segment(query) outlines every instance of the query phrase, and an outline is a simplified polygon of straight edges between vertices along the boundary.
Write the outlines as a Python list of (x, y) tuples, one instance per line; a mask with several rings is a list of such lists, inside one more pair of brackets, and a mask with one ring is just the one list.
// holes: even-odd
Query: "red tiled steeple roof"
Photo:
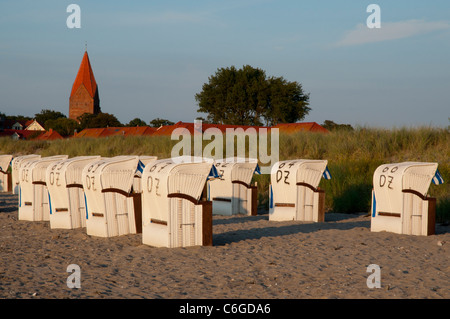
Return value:
[(70, 97), (78, 90), (79, 86), (83, 84), (88, 92), (93, 99), (97, 89), (97, 85), (95, 79), (90, 63), (87, 51), (85, 51), (82, 61), (75, 80), (72, 89)]

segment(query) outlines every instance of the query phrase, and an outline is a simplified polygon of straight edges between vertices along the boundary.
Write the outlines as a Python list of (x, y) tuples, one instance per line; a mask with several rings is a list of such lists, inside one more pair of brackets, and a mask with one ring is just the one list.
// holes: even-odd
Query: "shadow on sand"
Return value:
[(370, 219), (354, 221), (361, 215), (337, 214), (326, 214), (325, 222), (316, 223), (310, 222), (294, 222), (294, 224), (284, 225), (279, 225), (286, 222), (269, 222), (268, 215), (248, 216), (242, 216), (223, 219), (217, 219), (213, 221), (213, 225), (223, 225), (235, 223), (243, 223), (263, 221), (265, 220), (269, 223), (274, 223), (273, 226), (265, 227), (258, 227), (247, 229), (229, 231), (219, 234), (213, 234), (213, 242), (215, 246), (224, 245), (245, 240), (260, 239), (264, 237), (276, 237), (302, 233), (310, 233), (322, 230), (329, 230), (334, 229), (343, 230), (347, 230), (361, 227), (370, 229)]
[(0, 213), (7, 213), (14, 212), (18, 210), (18, 195), (13, 194), (9, 193), (2, 193), (0, 197)]
[[(223, 219), (217, 219), (213, 221), (213, 225), (225, 225), (235, 223), (247, 223), (267, 221), (267, 224), (274, 223), (273, 226), (261, 227), (256, 227), (248, 229), (233, 230), (217, 234), (213, 234), (213, 245), (218, 246), (225, 245), (246, 240), (260, 239), (266, 237), (277, 237), (303, 233), (303, 234), (310, 233), (322, 230), (349, 230), (355, 228), (366, 228), (370, 231), (371, 221), (370, 216), (364, 214), (347, 214), (329, 213), (325, 215), (325, 222), (313, 223), (315, 222), (296, 222), (286, 225), (280, 225), (280, 223), (291, 223), (289, 222), (269, 222), (268, 214), (253, 216), (240, 216)], [(435, 235), (438, 235), (450, 233), (450, 225), (436, 224)], [(397, 234), (400, 236), (413, 236), (411, 235), (403, 235)], [(362, 215), (364, 219), (361, 220)]]

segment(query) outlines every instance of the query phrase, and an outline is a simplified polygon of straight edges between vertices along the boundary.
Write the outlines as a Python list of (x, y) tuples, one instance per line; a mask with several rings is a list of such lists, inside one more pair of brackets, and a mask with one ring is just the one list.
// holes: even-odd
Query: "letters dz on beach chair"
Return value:
[(428, 197), (427, 194), (431, 181), (438, 185), (444, 182), (439, 172), (437, 163), (415, 162), (401, 162), (403, 163), (384, 164), (380, 166), (375, 170), (373, 178), (371, 229), (372, 232), (385, 231), (401, 234), (414, 235), (432, 235), (435, 231), (435, 213), (436, 199)]
[(171, 159), (163, 159), (146, 166), (142, 175), (143, 243), (149, 245), (159, 247), (182, 247), (204, 245), (202, 246), (212, 245), (212, 203), (208, 201), (203, 201), (202, 196), (208, 177), (218, 178), (217, 171), (212, 160), (187, 157), (180, 157)]
[(86, 204), (85, 195), (82, 182), (82, 172), (85, 166), (92, 162), (100, 159), (100, 156), (81, 156), (55, 162), (48, 166), (46, 173), (46, 182), (49, 193), (50, 203), (50, 228), (72, 229), (86, 227)]
[(86, 196), (87, 210), (86, 230), (88, 235), (103, 237), (110, 237), (131, 234), (140, 233), (142, 228), (141, 215), (141, 192), (133, 192), (133, 185), (135, 182), (136, 176), (144, 166), (139, 156), (117, 156), (110, 158), (105, 158), (91, 163), (84, 168), (82, 174), (84, 191)]
[(49, 195), (46, 180), (46, 171), (49, 165), (60, 160), (67, 159), (68, 155), (57, 155), (55, 156), (43, 157), (38, 159), (25, 161), (20, 165), (19, 178), (20, 182), (19, 197), (19, 209), (18, 216), (20, 220), (37, 221), (49, 221), (50, 217)]
[(13, 194), (19, 194), (20, 181), (19, 177), (19, 173), (21, 164), (29, 160), (33, 160), (41, 158), (41, 155), (31, 154), (29, 155), (25, 155), (14, 157), (11, 163), (12, 173), (12, 190)]
[(326, 160), (311, 160), (300, 159), (296, 160), (288, 160), (275, 163), (271, 171), (271, 184), (269, 188), (269, 220), (276, 221), (284, 221), (291, 220), (320, 222), (324, 222), (324, 205), (325, 195), (324, 191), (318, 188), (321, 178), (330, 179), (331, 176), (328, 170)]

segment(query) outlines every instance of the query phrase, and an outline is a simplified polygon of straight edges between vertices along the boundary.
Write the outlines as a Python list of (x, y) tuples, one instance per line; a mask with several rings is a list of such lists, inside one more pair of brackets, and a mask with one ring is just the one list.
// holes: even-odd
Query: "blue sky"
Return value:
[[(2, 1), (0, 7), (0, 111), (10, 115), (33, 115), (46, 108), (68, 113), (70, 91), (83, 55), (86, 42), (95, 77), (98, 84), (102, 111), (114, 114), (124, 125), (136, 116), (148, 122), (157, 117), (177, 121), (193, 122), (199, 115), (194, 97), (218, 68), (248, 64), (265, 70), (268, 76), (283, 76), (286, 80), (299, 82), (310, 96), (311, 113), (303, 120), (321, 123), (327, 120), (359, 126), (379, 127), (448, 126), (450, 114), (450, 0), (417, 1), (362, 1), (300, 0), (144, 1)], [(366, 27), (367, 7), (371, 2), (381, 7), (381, 29), (370, 29)], [(81, 29), (68, 29), (66, 7), (73, 2), (81, 7)]]

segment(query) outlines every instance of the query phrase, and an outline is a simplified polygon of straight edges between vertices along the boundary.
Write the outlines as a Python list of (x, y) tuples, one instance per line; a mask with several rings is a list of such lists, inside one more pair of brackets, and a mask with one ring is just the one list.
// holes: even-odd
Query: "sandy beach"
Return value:
[[(257, 217), (237, 216), (229, 217), (213, 216), (213, 246), (167, 249), (142, 245), (140, 234), (108, 238), (89, 237), (83, 228), (72, 230), (50, 229), (49, 222), (18, 221), (18, 195), (0, 194), (0, 299), (62, 298), (99, 299), (125, 298), (130, 299), (213, 299), (217, 298), (272, 299), (310, 299), (315, 298), (368, 299), (446, 299), (450, 297), (450, 226), (437, 224), (436, 235), (425, 237), (370, 232), (370, 217), (365, 214), (326, 214), (324, 223), (288, 222), (269, 221), (267, 212), (260, 211)], [(66, 268), (72, 264), (79, 265), (81, 273), (81, 288), (68, 289), (67, 280), (70, 274)], [(369, 288), (367, 267), (372, 264), (380, 265), (381, 288)]]

